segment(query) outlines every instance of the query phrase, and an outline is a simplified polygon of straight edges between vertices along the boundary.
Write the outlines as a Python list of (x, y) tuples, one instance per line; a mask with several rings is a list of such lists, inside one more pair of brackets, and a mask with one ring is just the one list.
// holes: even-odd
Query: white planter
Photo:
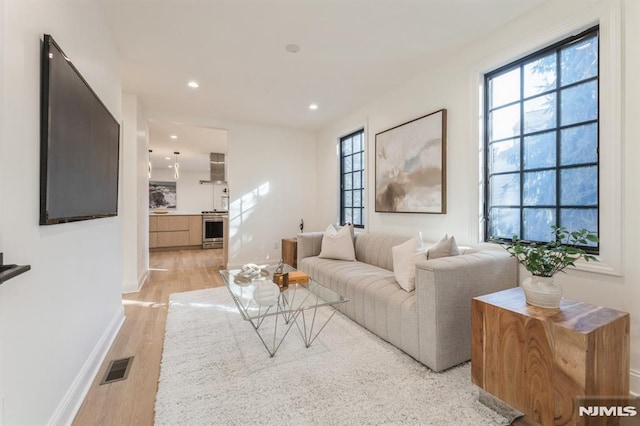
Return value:
[(559, 308), (560, 301), (562, 297), (562, 288), (555, 282), (553, 277), (542, 277), (533, 275), (525, 279), (521, 285), (524, 290), (527, 303), (531, 305), (546, 308)]

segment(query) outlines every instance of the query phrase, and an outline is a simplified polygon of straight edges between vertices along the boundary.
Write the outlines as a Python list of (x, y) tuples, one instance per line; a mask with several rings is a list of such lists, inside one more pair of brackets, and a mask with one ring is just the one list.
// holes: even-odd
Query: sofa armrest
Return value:
[(437, 372), (471, 359), (471, 298), (517, 286), (517, 262), (506, 252), (494, 250), (484, 250), (469, 254), (421, 261), (416, 264), (416, 292), (420, 340), (420, 356), (425, 364)]
[(309, 232), (305, 233), (298, 233), (297, 238), (297, 259), (299, 263), (303, 258), (312, 256), (316, 256), (320, 254), (322, 242), (323, 232)]

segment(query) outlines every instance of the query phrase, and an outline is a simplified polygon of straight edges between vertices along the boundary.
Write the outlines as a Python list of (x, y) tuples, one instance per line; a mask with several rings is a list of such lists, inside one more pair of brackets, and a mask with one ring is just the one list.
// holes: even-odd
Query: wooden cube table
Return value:
[(293, 268), (297, 268), (297, 238), (283, 238), (281, 242), (282, 260), (283, 258), (284, 263), (289, 265), (293, 267)]
[(543, 425), (565, 425), (584, 424), (584, 419), (578, 417), (577, 398), (588, 396), (617, 397), (629, 396), (630, 348), (630, 322), (628, 313), (563, 298), (559, 309), (540, 308), (526, 304), (523, 290), (518, 287), (472, 299), (472, 382), (489, 393)]

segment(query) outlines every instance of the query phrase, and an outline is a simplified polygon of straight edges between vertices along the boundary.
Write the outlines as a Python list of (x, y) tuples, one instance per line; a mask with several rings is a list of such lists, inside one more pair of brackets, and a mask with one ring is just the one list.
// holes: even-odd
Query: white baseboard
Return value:
[(640, 397), (640, 371), (638, 370), (631, 369), (630, 376), (630, 388), (631, 394), (632, 394), (636, 397)]
[(137, 292), (139, 291), (138, 282), (133, 280), (127, 280), (129, 281), (124, 281), (122, 287), (122, 294), (133, 293)]
[(137, 281), (130, 280), (123, 283), (122, 290), (123, 294), (139, 292), (141, 290), (147, 279), (149, 274), (149, 270), (144, 270), (138, 277)]
[(119, 309), (114, 316), (107, 328), (73, 382), (50, 419), (47, 423), (49, 425), (71, 425), (75, 416), (92, 384), (113, 342), (125, 320), (123, 309)]
[(146, 269), (139, 275), (138, 280), (138, 288), (141, 289), (143, 289), (142, 288), (149, 276), (149, 269)]

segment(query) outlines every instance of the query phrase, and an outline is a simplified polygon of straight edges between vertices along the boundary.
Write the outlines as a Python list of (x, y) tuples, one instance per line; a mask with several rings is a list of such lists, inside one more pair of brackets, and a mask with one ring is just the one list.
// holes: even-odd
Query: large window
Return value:
[[(599, 35), (596, 27), (533, 54), (490, 73), (485, 76), (485, 133), (486, 161), (485, 236), (509, 240), (515, 235), (525, 240), (542, 242), (551, 239), (550, 225), (564, 226), (571, 231), (584, 228), (597, 233), (599, 225), (599, 142), (598, 101), (599, 74), (598, 47)], [(597, 253), (599, 248), (595, 245), (588, 250)]]
[(364, 227), (364, 169), (365, 165), (364, 148), (364, 130), (360, 130), (349, 135), (340, 138), (340, 190), (341, 194), (340, 201), (340, 224), (351, 223), (356, 227)]

